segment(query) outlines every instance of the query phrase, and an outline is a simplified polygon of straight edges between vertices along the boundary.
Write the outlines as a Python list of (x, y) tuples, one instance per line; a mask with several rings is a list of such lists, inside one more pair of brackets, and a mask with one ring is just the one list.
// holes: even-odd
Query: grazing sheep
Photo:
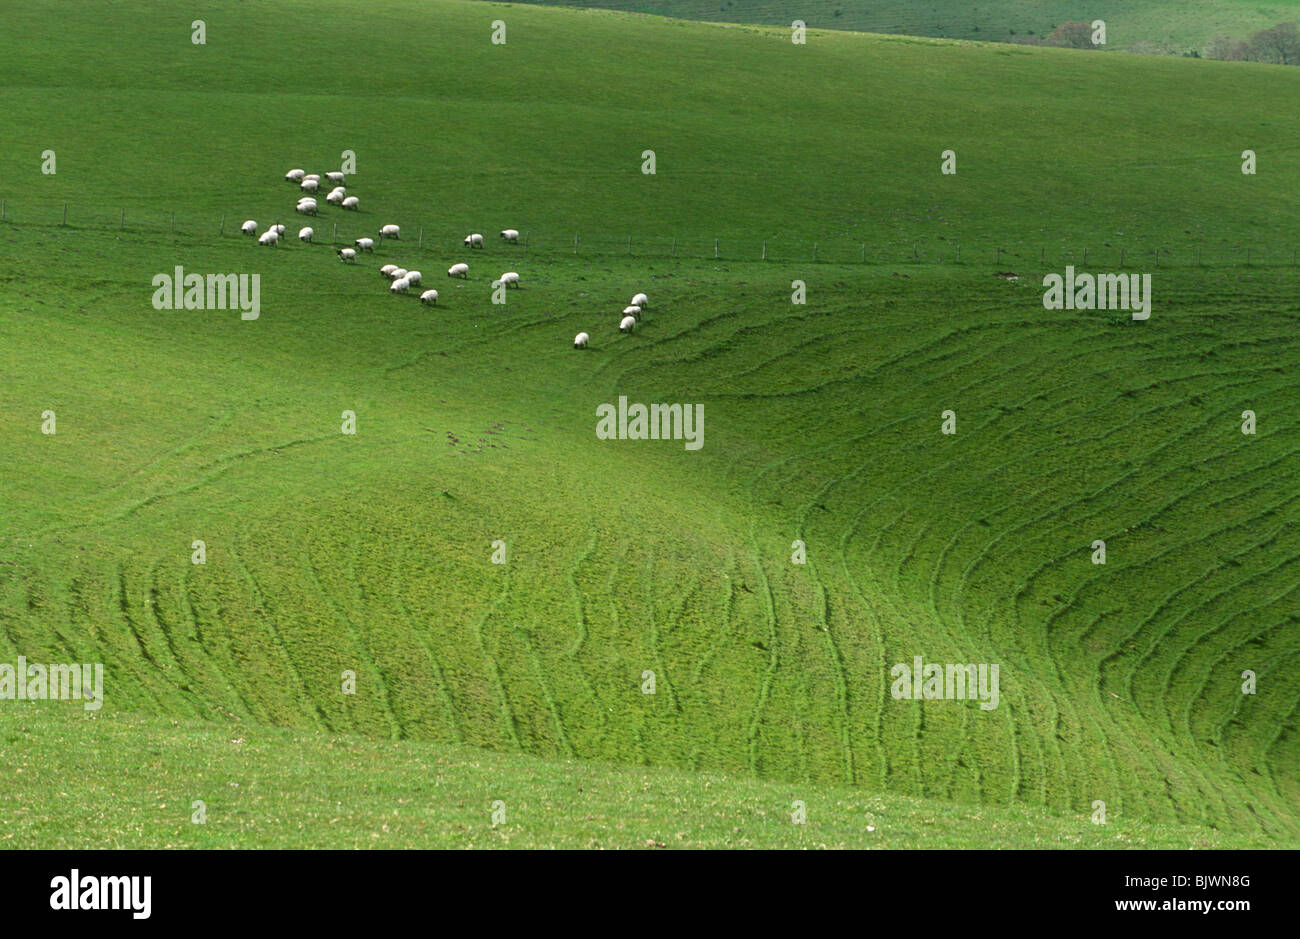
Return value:
[(348, 262), (355, 262), (356, 254), (356, 249), (344, 247), (337, 250), (338, 255), (341, 261)]
[(286, 181), (293, 182), (301, 182), (305, 175), (305, 171), (301, 169), (296, 168), (290, 170), (285, 175)]
[(472, 233), (465, 238), (463, 243), (468, 247), (475, 248), (483, 248), (483, 235), (476, 233)]
[(519, 238), (519, 231), (512, 229), (507, 229), (500, 232), (500, 237), (510, 243), (517, 243)]
[(355, 240), (355, 247), (361, 250), (369, 251), (373, 253), (374, 247), (374, 240), (367, 237), (363, 237)]
[(438, 291), (435, 289), (425, 290), (421, 295), (420, 300), (423, 303), (436, 305), (438, 297)]
[(408, 270), (397, 267), (389, 274), (390, 280), (398, 280), (406, 277)]
[(623, 315), (625, 316), (630, 315), (638, 319), (639, 319), (642, 312), (640, 306), (630, 305), (623, 310)]
[(381, 227), (379, 234), (379, 238), (390, 238), (396, 240), (400, 240), (400, 227), (395, 224), (386, 224)]
[(385, 264), (380, 268), (381, 275), (391, 280), (394, 271), (399, 270), (396, 264)]
[(314, 192), (318, 190), (319, 186), (319, 182), (317, 180), (305, 179), (300, 184), (300, 189), (309, 192)]
[(246, 220), (241, 227), (241, 232), (250, 236), (256, 236), (258, 227), (257, 224), (254, 220)]
[(306, 243), (311, 243), (314, 233), (313, 229), (310, 227), (302, 227), (298, 234), (300, 240)]
[(337, 172), (328, 172), (324, 174), (326, 179), (331, 182), (337, 184), (342, 184), (346, 178), (344, 173), (336, 171)]
[(451, 266), (448, 270), (448, 276), (453, 277), (458, 277), (467, 278), (468, 269), (469, 269), (468, 265), (464, 263), (458, 263)]
[(326, 195), (326, 201), (332, 204), (340, 204), (345, 197), (344, 191), (341, 187), (333, 190)]
[(357, 197), (353, 196), (350, 196), (343, 199), (340, 206), (344, 209), (357, 211), (359, 208), (359, 201)]
[(589, 335), (585, 332), (579, 332), (574, 339), (574, 348), (579, 349), (586, 348), (589, 341)]
[(632, 332), (636, 324), (636, 320), (634, 317), (629, 315), (624, 317), (621, 321), (619, 327), (620, 331), (628, 333)]
[(274, 231), (279, 236), (285, 235), (286, 231), (286, 226), (282, 224), (276, 224), (267, 230)]
[(515, 272), (506, 272), (500, 276), (499, 282), (507, 287), (512, 285), (517, 288), (519, 284), (519, 275)]
[(308, 174), (303, 177), (304, 181), (314, 181), (320, 183), (322, 177), (318, 174)]
[(279, 235), (273, 227), (264, 233), (258, 238), (259, 245), (277, 246)]
[(309, 215), (318, 215), (318, 210), (316, 202), (308, 202), (304, 201), (297, 204), (295, 208), (296, 212)]
[(639, 307), (643, 309), (648, 307), (648, 299), (645, 293), (638, 293), (631, 299), (631, 305)]
[(412, 286), (419, 285), (422, 281), (422, 273), (417, 270), (410, 270), (405, 276)]
[(410, 282), (404, 278), (400, 278), (393, 281), (390, 287), (390, 291), (395, 294), (400, 293), (405, 293), (410, 286)]

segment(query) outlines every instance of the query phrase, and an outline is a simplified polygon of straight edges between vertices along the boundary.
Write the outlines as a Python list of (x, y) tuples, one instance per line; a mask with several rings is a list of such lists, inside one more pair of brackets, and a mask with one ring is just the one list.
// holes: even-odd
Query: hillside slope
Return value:
[[(793, 56), (781, 32), (513, 7), (506, 46), (489, 43), (491, 10), (473, 2), (381, 0), (374, 32), (333, 6), (276, 0), (213, 11), (204, 47), (144, 3), (96, 7), (75, 47), (41, 4), (13, 14), (21, 28), (0, 38), (0, 95), (18, 130), (1, 141), (0, 386), (0, 660), (106, 663), (106, 717), (240, 722), (308, 734), (465, 745), (515, 754), (880, 792), (965, 805), (1032, 807), (1085, 819), (1099, 800), (1125, 821), (1219, 830), (1250, 842), (1298, 843), (1297, 554), (1295, 369), (1300, 360), (1286, 195), (1300, 156), (1285, 107), (1299, 89), (1293, 70), (833, 34)], [(1120, 246), (1165, 247), (1153, 317), (1043, 310), (1041, 278), (1088, 244), (1110, 264)], [(288, 167), (334, 168), (343, 149), (355, 149), (361, 213), (321, 212), (319, 244), (262, 249), (234, 231), (242, 218), (294, 221)], [(893, 700), (890, 668), (914, 660), (1001, 664), (1000, 706)], [(619, 399), (704, 405), (705, 446), (596, 439), (596, 407)], [(153, 276), (173, 270), (260, 273), (262, 314), (153, 308)], [(375, 268), (387, 261), (421, 269), (442, 294), (436, 309), (388, 293)], [(340, 264), (331, 248), (393, 221), (406, 233), (353, 265)], [(772, 244), (768, 263), (704, 257), (715, 238)], [(660, 239), (655, 257), (592, 253), (590, 236)], [(528, 245), (461, 249), (460, 236), (512, 226), (529, 232)], [(960, 242), (1003, 246), (1019, 280), (994, 278), (993, 257), (947, 254)], [(634, 335), (617, 332), (618, 310), (639, 289), (652, 303)], [(1251, 266), (1189, 261), (1197, 246), (1220, 259), (1251, 243), (1271, 250)], [(523, 275), (504, 307), (491, 303), (491, 278), (508, 269)], [(959, 175), (939, 176), (938, 152), (958, 149)], [(1243, 146), (1262, 154), (1258, 177), (1239, 172)], [(658, 149), (658, 174), (640, 173), (642, 148)], [(782, 249), (819, 241), (820, 263)], [(1257, 436), (1239, 432), (1243, 409), (1261, 416)], [(42, 149), (58, 152), (57, 174), (39, 173)], [(441, 274), (460, 259), (472, 265), (464, 283)], [(1107, 565), (1089, 563), (1096, 538), (1108, 541)], [(1239, 693), (1245, 669), (1260, 676), (1257, 695)], [(793, 280), (807, 281), (808, 303), (791, 305)], [(661, 63), (648, 79), (630, 49)], [(808, 564), (790, 563), (794, 540), (806, 542)], [(58, 434), (41, 434), (44, 411), (57, 412)], [(344, 410), (356, 412), (357, 434), (340, 434)], [(918, 242), (930, 263), (899, 263)], [(21, 717), (0, 706), (0, 734)], [(950, 408), (959, 433), (939, 433)]]

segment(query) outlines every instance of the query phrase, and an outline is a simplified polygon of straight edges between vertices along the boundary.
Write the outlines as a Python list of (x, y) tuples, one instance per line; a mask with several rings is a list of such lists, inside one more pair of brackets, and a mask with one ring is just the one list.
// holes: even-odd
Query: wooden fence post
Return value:
[(762, 243), (762, 247), (761, 260), (766, 260), (766, 243), (765, 238)]
[(817, 259), (817, 249), (818, 245), (815, 241), (813, 245), (812, 258), (813, 262), (815, 263)]
[(63, 214), (62, 225), (66, 226), (67, 218), (67, 210), (68, 208), (67, 203), (64, 203), (63, 208)]
[(718, 240), (719, 239), (715, 238), (715, 259), (719, 257), (719, 251)]

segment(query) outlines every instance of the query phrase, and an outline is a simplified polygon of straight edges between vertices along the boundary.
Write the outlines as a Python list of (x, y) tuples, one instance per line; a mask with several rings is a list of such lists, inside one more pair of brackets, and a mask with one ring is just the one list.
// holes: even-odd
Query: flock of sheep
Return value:
[[(306, 174), (304, 170), (296, 168), (285, 174), (285, 181), (298, 184), (304, 195), (298, 199), (295, 212), (314, 216), (318, 214), (318, 203), (312, 194), (318, 191), (322, 181), (322, 174)], [(389, 290), (393, 295), (402, 294), (422, 284), (422, 273), (417, 270), (408, 270), (393, 264), (385, 264), (380, 269), (381, 275), (390, 281)], [(360, 208), (357, 196), (348, 196), (344, 186), (345, 174), (341, 172), (326, 172), (323, 179), (336, 185), (325, 197), (330, 204), (355, 212)], [(286, 225), (275, 223), (259, 236), (257, 221), (249, 219), (242, 224), (241, 231), (245, 234), (257, 238), (259, 245), (275, 247), (286, 232)], [(638, 293), (624, 310), (619, 325), (620, 331), (628, 333), (633, 330), (642, 312), (649, 305), (646, 294)], [(354, 263), (359, 251), (374, 251), (374, 239), (363, 237), (354, 240), (354, 247), (338, 248), (338, 256), (344, 263)], [(379, 228), (378, 239), (400, 240), (400, 226), (387, 223)], [(493, 284), (518, 288), (520, 278), (518, 272), (508, 271)], [(455, 263), (448, 270), (448, 277), (468, 278), (469, 265), (465, 263)], [(483, 247), (483, 234), (471, 233), (464, 238), (463, 244), (470, 249)], [(507, 243), (518, 244), (519, 232), (513, 228), (500, 231), (500, 237)], [(430, 289), (421, 292), (421, 303), (436, 304), (439, 291)], [(590, 338), (588, 332), (579, 332), (574, 340), (574, 349), (586, 348)], [(313, 228), (305, 226), (298, 231), (299, 241), (311, 243), (314, 236)]]

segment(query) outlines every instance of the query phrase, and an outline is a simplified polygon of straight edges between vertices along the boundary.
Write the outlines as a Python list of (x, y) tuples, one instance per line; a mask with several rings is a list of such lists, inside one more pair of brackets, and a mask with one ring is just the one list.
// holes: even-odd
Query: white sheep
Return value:
[(517, 243), (519, 238), (519, 231), (512, 229), (508, 229), (500, 231), (500, 237), (506, 241), (512, 243)]
[(326, 179), (331, 182), (337, 184), (342, 184), (346, 178), (344, 172), (328, 172), (324, 174)]
[(300, 184), (300, 189), (309, 192), (316, 192), (319, 188), (319, 180), (305, 179)]
[(318, 174), (308, 174), (303, 177), (304, 181), (314, 181), (320, 183), (322, 177)]
[(380, 268), (381, 275), (392, 280), (392, 273), (398, 269), (397, 265), (393, 264), (385, 264)]
[(464, 263), (458, 263), (451, 266), (448, 270), (448, 276), (453, 277), (458, 277), (467, 278), (467, 274), (469, 269), (468, 265)]
[(625, 316), (630, 315), (639, 319), (642, 311), (640, 307), (635, 305), (630, 305), (623, 310), (623, 315)]
[(390, 291), (395, 294), (406, 292), (410, 285), (409, 281), (404, 278), (399, 278), (390, 285)]
[(435, 289), (425, 290), (421, 295), (420, 300), (423, 303), (436, 305), (438, 297), (438, 291)]
[(577, 349), (586, 348), (589, 341), (589, 336), (587, 332), (580, 332), (575, 336), (574, 343), (574, 348)]
[(645, 293), (638, 293), (631, 299), (631, 305), (639, 307), (643, 309), (648, 307), (648, 299)]
[(348, 262), (355, 262), (356, 254), (356, 249), (344, 247), (337, 250), (338, 255), (341, 261)]
[(419, 285), (422, 281), (422, 273), (417, 270), (407, 271), (406, 278), (410, 283), (413, 286)]
[(500, 283), (506, 286), (514, 285), (517, 288), (519, 284), (519, 275), (515, 272), (507, 272), (502, 274), (499, 280)]
[(300, 240), (306, 243), (311, 243), (314, 233), (313, 229), (310, 227), (302, 227), (298, 234)]
[(628, 333), (632, 332), (636, 324), (636, 320), (634, 317), (629, 315), (624, 317), (621, 321), (619, 327), (620, 331)]
[(259, 245), (277, 246), (279, 236), (273, 227), (264, 233), (258, 238)]
[(340, 206), (344, 209), (357, 211), (359, 208), (359, 201), (357, 197), (353, 196), (350, 196), (343, 199)]
[(296, 168), (290, 170), (285, 175), (286, 181), (293, 182), (301, 182), (305, 175), (305, 171), (301, 169)]
[(478, 233), (473, 233), (465, 237), (463, 244), (468, 247), (475, 248), (483, 248), (483, 236)]
[(397, 266), (390, 274), (390, 280), (395, 281), (406, 277), (408, 271)]
[(374, 243), (373, 239), (366, 237), (362, 237), (355, 240), (355, 247), (361, 250), (373, 252), (374, 248)]
[(380, 238), (390, 238), (396, 240), (400, 240), (400, 227), (395, 224), (387, 224), (382, 226), (379, 232)]
[(267, 230), (274, 231), (278, 236), (284, 236), (286, 232), (286, 226), (283, 224), (276, 224)]
[(298, 203), (295, 208), (295, 211), (302, 214), (313, 215), (319, 214), (317, 205), (314, 201), (308, 202), (304, 201)]
[(327, 194), (326, 201), (336, 205), (341, 203), (345, 197), (345, 194), (342, 188), (336, 188)]
[(241, 227), (241, 232), (250, 236), (256, 236), (258, 228), (257, 223), (253, 220), (246, 220)]

